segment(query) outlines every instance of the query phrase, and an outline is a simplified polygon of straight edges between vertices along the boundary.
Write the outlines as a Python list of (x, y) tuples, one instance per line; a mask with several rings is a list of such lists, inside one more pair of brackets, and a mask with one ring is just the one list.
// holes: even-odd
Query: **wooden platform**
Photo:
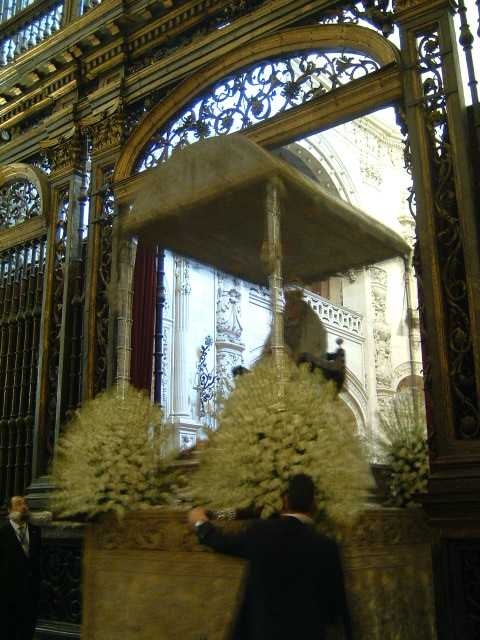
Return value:
[[(85, 541), (84, 566), (84, 607), (82, 640), (224, 640), (232, 620), (242, 583), (243, 563), (214, 553), (198, 545), (194, 534), (187, 529), (185, 513), (160, 510), (152, 510), (128, 516), (121, 525), (112, 520), (89, 526)], [(343, 552), (349, 596), (357, 639), (365, 640), (431, 640), (435, 639), (430, 550), (430, 534), (419, 511), (372, 508), (365, 512), (353, 531), (345, 533)], [(240, 521), (221, 525), (231, 527), (244, 526)], [(334, 630), (332, 637), (342, 637)]]

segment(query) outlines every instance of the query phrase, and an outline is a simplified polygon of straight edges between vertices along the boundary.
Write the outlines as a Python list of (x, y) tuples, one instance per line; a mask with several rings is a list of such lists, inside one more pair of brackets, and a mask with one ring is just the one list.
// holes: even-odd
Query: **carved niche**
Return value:
[(243, 362), (242, 354), (245, 346), (241, 341), (242, 327), (240, 319), (241, 299), (241, 286), (238, 280), (222, 273), (217, 273), (217, 282), (216, 323), (216, 363), (217, 397), (226, 397), (231, 386), (232, 369)]

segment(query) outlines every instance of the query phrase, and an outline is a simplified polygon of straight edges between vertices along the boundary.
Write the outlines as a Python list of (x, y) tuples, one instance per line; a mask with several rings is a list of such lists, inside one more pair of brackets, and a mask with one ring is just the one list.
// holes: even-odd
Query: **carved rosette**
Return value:
[(370, 273), (372, 302), (374, 314), (374, 321), (373, 330), (375, 345), (375, 368), (377, 388), (379, 399), (384, 395), (381, 391), (390, 391), (392, 386), (391, 336), (391, 331), (386, 316), (387, 273), (385, 270), (378, 267), (370, 267)]
[(227, 396), (232, 384), (232, 369), (243, 362), (244, 345), (241, 341), (242, 327), (240, 319), (241, 307), (241, 290), (239, 281), (222, 273), (218, 273), (217, 278), (216, 325), (216, 339), (215, 343), (216, 357), (216, 364), (217, 398), (223, 398)]

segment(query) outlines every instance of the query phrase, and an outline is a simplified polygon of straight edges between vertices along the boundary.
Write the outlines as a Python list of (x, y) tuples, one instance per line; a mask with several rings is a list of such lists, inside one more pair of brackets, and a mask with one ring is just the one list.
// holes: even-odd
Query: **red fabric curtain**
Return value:
[(152, 379), (152, 371), (154, 340), (155, 306), (156, 294), (156, 268), (155, 249), (147, 248), (139, 242), (137, 249), (134, 273), (133, 286), (132, 320), (131, 337), (131, 361), (130, 374), (131, 384), (136, 387), (150, 392)]

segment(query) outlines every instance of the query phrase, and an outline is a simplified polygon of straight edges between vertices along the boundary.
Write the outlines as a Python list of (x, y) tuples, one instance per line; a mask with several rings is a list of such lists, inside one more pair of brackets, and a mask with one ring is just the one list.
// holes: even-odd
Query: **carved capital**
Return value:
[(40, 146), (44, 149), (47, 154), (49, 161), (51, 165), (53, 174), (67, 173), (77, 168), (80, 164), (81, 150), (81, 137), (79, 129), (74, 126), (71, 131), (63, 136), (42, 142)]
[(94, 122), (85, 124), (85, 129), (92, 141), (93, 153), (97, 154), (112, 148), (121, 146), (125, 139), (125, 113), (122, 104), (115, 111), (107, 114), (102, 114), (100, 118), (97, 117)]
[(453, 11), (455, 7), (455, 4), (453, 0), (434, 0), (430, 1), (426, 0), (395, 0), (394, 7), (395, 22), (402, 23), (408, 22), (429, 15), (431, 16), (435, 9), (444, 9)]
[(387, 282), (387, 272), (383, 269), (379, 267), (373, 266), (370, 269), (372, 284), (381, 286), (386, 288)]

